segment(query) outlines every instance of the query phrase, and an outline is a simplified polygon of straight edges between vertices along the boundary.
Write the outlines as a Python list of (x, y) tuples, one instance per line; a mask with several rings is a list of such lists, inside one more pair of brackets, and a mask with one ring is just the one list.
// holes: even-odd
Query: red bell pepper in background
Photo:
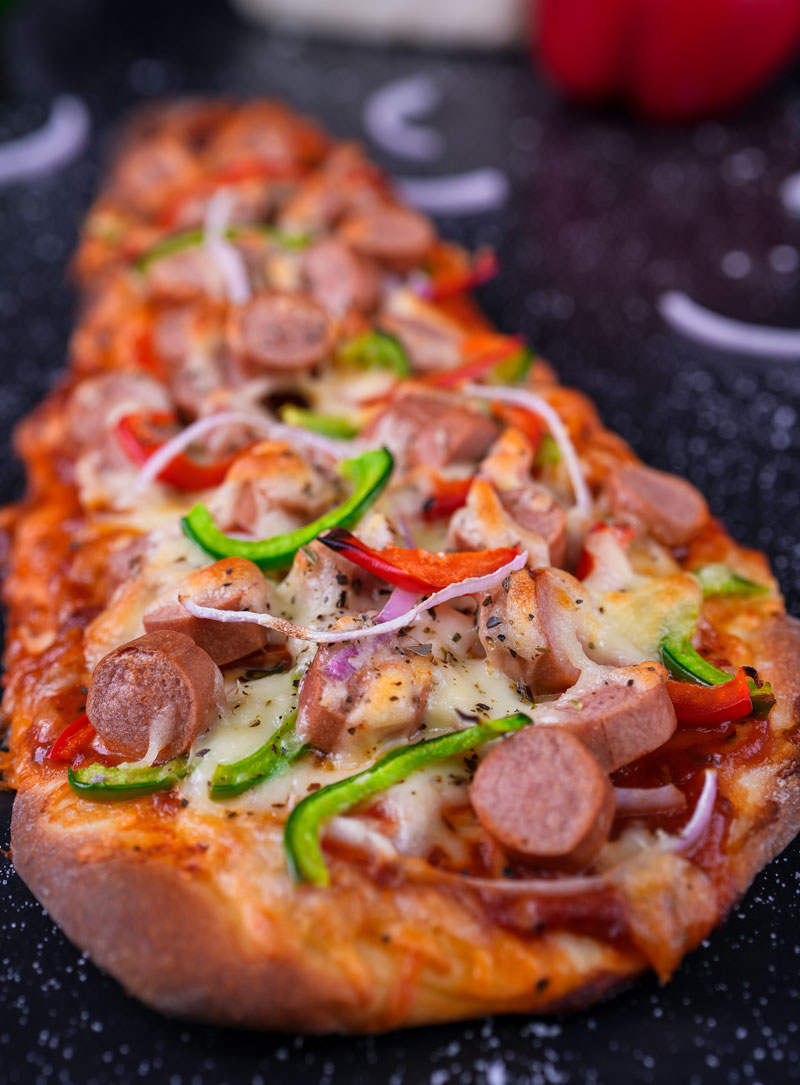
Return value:
[(667, 681), (666, 686), (679, 722), (687, 724), (711, 726), (736, 720), (751, 714), (753, 709), (746, 673), (740, 668), (731, 680), (718, 685), (708, 686), (697, 685), (687, 682)]
[(677, 121), (712, 114), (735, 104), (761, 85), (791, 56), (800, 43), (800, 4), (795, 0), (540, 0), (535, 49), (543, 66), (558, 86), (574, 97), (589, 101), (626, 101), (645, 116), (662, 121)]
[(96, 735), (96, 731), (89, 721), (85, 712), (65, 728), (47, 752), (46, 756), (48, 760), (64, 763), (71, 763), (77, 754), (85, 749)]
[[(160, 438), (154, 430), (176, 424), (177, 418), (169, 412), (141, 412), (123, 416), (118, 422), (114, 432), (122, 448), (133, 462), (141, 466), (166, 442), (166, 438)], [(184, 453), (178, 453), (160, 473), (158, 478), (178, 489), (191, 491), (212, 488), (222, 483), (228, 470), (238, 452), (209, 463), (199, 463)]]
[(427, 522), (448, 518), (458, 509), (466, 504), (469, 491), (473, 481), (472, 477), (461, 479), (444, 479), (438, 476), (434, 476), (434, 484), (432, 493), (425, 501), (422, 508), (422, 517)]
[(475, 552), (437, 553), (422, 549), (389, 547), (379, 550), (373, 549), (344, 529), (336, 528), (318, 537), (320, 542), (365, 570), (404, 590), (423, 593), (441, 589), (464, 579), (483, 576), (495, 571), (512, 560), (518, 552), (516, 548), (500, 548)]

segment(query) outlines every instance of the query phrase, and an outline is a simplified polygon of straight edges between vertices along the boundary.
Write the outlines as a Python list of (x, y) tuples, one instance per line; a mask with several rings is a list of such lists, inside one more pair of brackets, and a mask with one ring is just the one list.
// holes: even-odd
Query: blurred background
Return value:
[[(18, 498), (23, 480), (10, 451), (11, 427), (57, 379), (74, 316), (66, 266), (120, 121), (135, 107), (169, 95), (275, 96), (320, 119), (336, 137), (362, 141), (408, 199), (432, 214), (446, 238), (497, 251), (500, 273), (478, 290), (480, 301), (501, 331), (520, 334), (555, 365), (565, 382), (582, 388), (646, 461), (692, 478), (739, 540), (767, 550), (794, 613), (800, 613), (800, 77), (800, 0), (305, 0), (6, 0), (0, 14), (0, 498)], [(135, 1003), (79, 957), (10, 874), (0, 928), (0, 1081), (112, 1082), (151, 1075), (172, 1085), (250, 1082), (478, 1083), (597, 1081), (773, 1082), (797, 1078), (797, 846), (763, 874), (745, 904), (662, 992), (651, 980), (606, 1006), (565, 1021), (497, 1020), (356, 1041), (241, 1036), (164, 1021)], [(0, 795), (3, 827), (11, 803)]]

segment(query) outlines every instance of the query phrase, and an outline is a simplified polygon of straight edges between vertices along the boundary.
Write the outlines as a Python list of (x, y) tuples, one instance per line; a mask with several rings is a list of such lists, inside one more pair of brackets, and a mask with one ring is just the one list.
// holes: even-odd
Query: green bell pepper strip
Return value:
[(284, 833), (284, 845), (290, 871), (296, 881), (306, 881), (319, 886), (328, 886), (329, 876), (320, 845), (319, 836), (323, 822), (342, 813), (374, 795), (402, 781), (410, 774), (432, 763), (472, 749), (509, 731), (517, 730), (532, 723), (530, 717), (520, 713), (505, 718), (483, 722), (468, 728), (392, 750), (368, 769), (309, 795), (294, 808), (287, 821)]
[(390, 370), (402, 378), (411, 374), (411, 365), (407, 352), (396, 337), (380, 331), (371, 330), (345, 342), (337, 349), (337, 356), (342, 360), (356, 365), (362, 368), (378, 368)]
[(212, 800), (222, 800), (235, 797), (255, 786), (275, 776), (288, 767), (311, 748), (296, 735), (295, 728), (297, 714), (295, 710), (285, 718), (266, 743), (247, 756), (235, 762), (218, 764), (210, 783), (209, 793)]
[(229, 537), (217, 528), (208, 509), (201, 503), (196, 504), (182, 520), (182, 527), (186, 536), (215, 558), (238, 556), (252, 561), (263, 569), (283, 568), (289, 565), (298, 549), (314, 540), (322, 532), (338, 526), (349, 527), (355, 525), (387, 485), (393, 468), (393, 457), (386, 448), (369, 451), (339, 464), (339, 472), (354, 485), (353, 492), (347, 501), (316, 520), (291, 532), (262, 540), (242, 540)]
[(157, 791), (170, 789), (191, 772), (193, 767), (186, 757), (178, 757), (163, 764), (150, 766), (133, 766), (127, 765), (111, 766), (95, 763), (68, 770), (68, 782), (73, 791), (85, 799), (92, 801), (122, 801), (148, 795)]
[(743, 577), (737, 573), (729, 566), (723, 563), (712, 563), (692, 570), (692, 574), (700, 584), (704, 597), (715, 596), (744, 598), (768, 594), (770, 589), (765, 585), (760, 584)]
[(281, 408), (280, 413), (281, 420), (288, 425), (297, 426), (332, 438), (353, 439), (359, 432), (358, 428), (346, 419), (340, 416), (330, 415), (314, 412), (291, 404), (286, 404)]
[(528, 346), (523, 346), (514, 354), (498, 363), (492, 370), (492, 374), (495, 380), (503, 384), (511, 384), (520, 383), (528, 376), (535, 361), (534, 352)]
[[(143, 253), (134, 263), (136, 270), (144, 275), (152, 265), (160, 260), (203, 244), (205, 234), (202, 226), (169, 237), (157, 243)], [(230, 225), (225, 231), (225, 237), (230, 240), (237, 240), (249, 235), (264, 236), (287, 248), (301, 249), (310, 243), (310, 234), (291, 234), (280, 230), (275, 227), (261, 224)]]
[(562, 454), (559, 446), (550, 434), (543, 434), (534, 460), (535, 466), (554, 466), (561, 462), (562, 458)]

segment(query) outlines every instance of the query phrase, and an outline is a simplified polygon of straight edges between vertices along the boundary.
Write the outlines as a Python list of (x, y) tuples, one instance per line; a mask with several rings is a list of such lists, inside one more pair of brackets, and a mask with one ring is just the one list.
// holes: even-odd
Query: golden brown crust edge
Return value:
[[(363, 872), (325, 891), (300, 889), (270, 896), (263, 911), (231, 892), (218, 876), (216, 845), (196, 862), (184, 862), (173, 843), (156, 850), (138, 849), (121, 810), (112, 810), (76, 828), (61, 810), (64, 786), (29, 781), (16, 798), (12, 824), (13, 859), (19, 874), (69, 937), (135, 996), (164, 1013), (230, 1025), (312, 1032), (369, 1031), (503, 1012), (550, 1012), (587, 1005), (609, 994), (648, 967), (643, 955), (589, 939), (553, 934), (526, 937), (487, 923), (466, 898), (433, 887), (410, 884), (382, 889)], [(773, 796), (734, 852), (732, 868), (739, 893), (800, 829), (798, 758), (765, 765), (760, 790)], [(800, 621), (783, 617), (769, 622), (756, 639), (763, 671), (776, 685), (778, 728), (792, 729), (800, 718)], [(671, 900), (659, 899), (657, 907), (664, 914), (676, 909), (678, 927), (685, 926), (683, 887), (676, 884)], [(703, 915), (680, 947), (684, 953), (705, 936), (721, 915)], [(281, 882), (274, 846), (265, 876)], [(393, 931), (383, 945), (378, 929)], [(248, 860), (259, 861), (257, 840)]]
[[(646, 967), (643, 957), (584, 939), (591, 965), (577, 971), (558, 935), (524, 939), (488, 924), (448, 894), (413, 885), (397, 890), (380, 890), (365, 878), (346, 887), (336, 886), (326, 891), (327, 901), (299, 899), (280, 910), (273, 901), (260, 929), (248, 922), (249, 902), (230, 900), (213, 873), (176, 862), (174, 854), (136, 854), (129, 845), (98, 847), (98, 832), (66, 830), (51, 807), (52, 793), (33, 786), (16, 796), (12, 825), (14, 864), (19, 874), (69, 938), (136, 997), (163, 1013), (226, 1025), (310, 1032), (365, 1032), (477, 1016), (486, 1012), (551, 1011), (583, 1007), (611, 993)], [(384, 944), (365, 934), (365, 915), (371, 930), (379, 920), (394, 933)], [(306, 911), (303, 939), (297, 939), (297, 914)], [(326, 929), (309, 934), (309, 929), (324, 922)], [(326, 936), (334, 953), (325, 954)]]

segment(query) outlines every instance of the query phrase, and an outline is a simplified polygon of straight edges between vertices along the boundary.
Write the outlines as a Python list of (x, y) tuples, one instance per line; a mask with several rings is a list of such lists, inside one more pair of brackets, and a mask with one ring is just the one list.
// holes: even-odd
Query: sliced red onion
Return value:
[(704, 776), (703, 787), (691, 817), (689, 821), (677, 836), (667, 838), (663, 845), (663, 849), (667, 851), (676, 852), (688, 850), (702, 838), (709, 826), (717, 794), (717, 772), (713, 769), (706, 769)]
[(61, 95), (53, 101), (48, 119), (42, 127), (19, 138), (0, 145), (0, 184), (10, 184), (50, 173), (67, 165), (80, 154), (87, 142), (91, 123), (88, 109), (81, 99), (68, 95)]
[(403, 515), (398, 515), (396, 519), (402, 533), (404, 541), (407, 547), (412, 549), (416, 547), (416, 543), (414, 539), (407, 519)]
[(534, 393), (520, 389), (480, 385), (475, 383), (464, 385), (463, 390), (465, 394), (485, 399), (509, 403), (528, 410), (544, 419), (562, 455), (573, 489), (575, 500), (575, 510), (582, 516), (590, 518), (593, 510), (593, 500), (582, 471), (576, 450), (558, 413), (544, 398)]
[(335, 654), (324, 666), (323, 670), (326, 676), (336, 681), (343, 681), (348, 679), (356, 672), (350, 661), (360, 653), (357, 645), (351, 644)]
[(451, 599), (488, 591), (499, 585), (507, 575), (524, 567), (527, 561), (527, 552), (523, 552), (494, 572), (485, 576), (469, 578), (452, 584), (417, 603), (406, 611), (389, 620), (363, 627), (345, 630), (321, 630), (295, 624), (284, 618), (268, 613), (257, 613), (250, 611), (234, 611), (201, 606), (188, 597), (179, 596), (178, 601), (196, 617), (227, 622), (249, 622), (273, 629), (287, 636), (315, 643), (335, 643), (385, 635), (413, 624), (419, 615)]
[(496, 168), (486, 168), (433, 178), (411, 177), (393, 177), (394, 184), (402, 198), (416, 208), (433, 214), (450, 215), (470, 215), (494, 210), (504, 205), (508, 197), (509, 183), (505, 174)]
[(665, 811), (677, 809), (685, 805), (686, 801), (684, 794), (671, 783), (663, 786), (654, 788), (615, 788), (616, 808), (618, 812), (631, 813), (644, 813), (658, 811)]
[(392, 592), (389, 598), (381, 611), (378, 615), (376, 620), (380, 622), (385, 622), (390, 621), (406, 612), (416, 601), (421, 593), (417, 593), (396, 587)]
[(664, 320), (678, 332), (705, 345), (739, 354), (795, 360), (800, 359), (800, 331), (747, 323), (718, 314), (701, 306), (682, 292), (670, 291), (660, 296), (658, 303), (659, 311)]
[(174, 458), (186, 448), (208, 432), (225, 425), (242, 425), (263, 434), (265, 438), (289, 440), (295, 447), (323, 453), (336, 459), (352, 453), (351, 448), (305, 429), (275, 422), (264, 416), (244, 411), (222, 411), (197, 420), (170, 439), (149, 458), (139, 471), (135, 487), (139, 492), (151, 485)]
[(243, 256), (235, 246), (227, 239), (226, 234), (234, 204), (234, 194), (226, 189), (220, 189), (213, 194), (206, 207), (204, 227), (204, 246), (223, 277), (228, 298), (232, 304), (240, 305), (245, 303), (252, 297), (248, 272)]
[(428, 126), (409, 124), (410, 117), (428, 112), (438, 104), (440, 95), (436, 82), (428, 76), (420, 74), (386, 84), (367, 97), (362, 114), (364, 128), (375, 143), (397, 156), (429, 161), (435, 159), (443, 151), (443, 138), (437, 130)]

